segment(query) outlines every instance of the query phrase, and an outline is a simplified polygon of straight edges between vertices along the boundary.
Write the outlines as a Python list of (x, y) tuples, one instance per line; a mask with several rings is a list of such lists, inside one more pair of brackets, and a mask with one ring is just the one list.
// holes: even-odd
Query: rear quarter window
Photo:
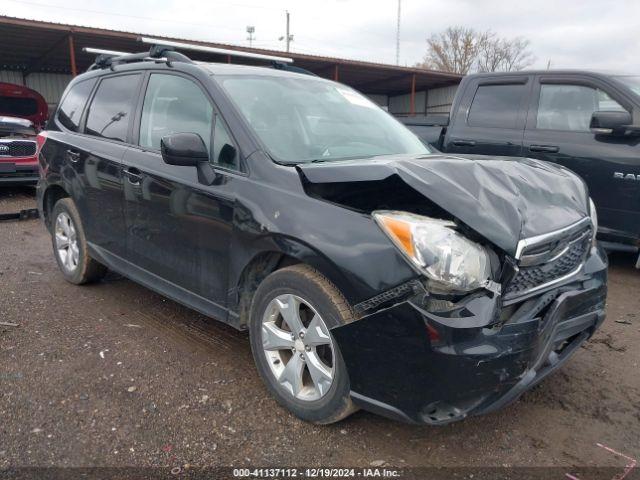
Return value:
[(135, 107), (135, 102), (139, 86), (140, 74), (130, 74), (103, 78), (100, 83), (90, 105), (85, 128), (85, 133), (107, 139), (125, 142), (127, 138), (128, 127)]
[(95, 79), (88, 80), (79, 82), (72, 86), (67, 94), (64, 98), (58, 110), (57, 117), (58, 121), (67, 129), (77, 132), (79, 128), (80, 120), (84, 107), (96, 81)]

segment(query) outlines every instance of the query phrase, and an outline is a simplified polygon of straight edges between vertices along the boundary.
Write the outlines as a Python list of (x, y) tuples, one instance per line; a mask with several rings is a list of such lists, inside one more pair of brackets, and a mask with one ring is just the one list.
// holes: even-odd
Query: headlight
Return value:
[(374, 219), (402, 252), (415, 265), (438, 287), (447, 292), (467, 292), (487, 285), (491, 275), (490, 261), (487, 249), (469, 240), (454, 230), (454, 223), (404, 212), (390, 211), (377, 211), (373, 213)]
[(595, 246), (598, 227), (598, 220), (596, 208), (594, 203), (592, 199), (590, 197), (589, 200), (589, 209), (591, 220), (593, 227), (593, 237), (592, 244)]

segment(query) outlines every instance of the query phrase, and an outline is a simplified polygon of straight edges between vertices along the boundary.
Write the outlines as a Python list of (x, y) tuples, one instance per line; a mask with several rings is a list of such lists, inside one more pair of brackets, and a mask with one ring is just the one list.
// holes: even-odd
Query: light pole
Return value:
[(246, 29), (246, 31), (248, 34), (247, 40), (249, 41), (249, 46), (252, 47), (252, 43), (255, 38), (254, 36), (255, 30), (255, 26), (247, 26)]
[(286, 11), (286, 35), (284, 36), (279, 37), (279, 40), (285, 40), (286, 44), (286, 51), (289, 52), (290, 50), (290, 42), (293, 41), (294, 37), (290, 32), (290, 15), (288, 11)]

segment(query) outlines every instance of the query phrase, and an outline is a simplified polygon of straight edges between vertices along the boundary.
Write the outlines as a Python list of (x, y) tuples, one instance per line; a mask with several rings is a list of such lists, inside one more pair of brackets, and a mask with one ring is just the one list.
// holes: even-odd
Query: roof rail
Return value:
[(290, 65), (294, 60), (290, 58), (226, 49), (196, 45), (146, 37), (139, 37), (138, 40), (151, 45), (149, 52), (133, 53), (85, 47), (82, 51), (89, 53), (98, 54), (95, 61), (88, 70), (107, 68), (113, 68), (116, 64), (130, 63), (142, 61), (160, 61), (169, 64), (173, 61), (177, 62), (194, 63), (190, 58), (173, 50), (175, 48), (241, 57), (269, 61), (274, 69), (299, 73), (316, 76), (314, 73), (296, 66)]
[(82, 50), (88, 53), (98, 54), (94, 63), (90, 66), (88, 70), (92, 70), (110, 67), (111, 68), (118, 64), (125, 63), (129, 63), (141, 61), (161, 61), (169, 63), (173, 61), (177, 62), (194, 63), (188, 57), (178, 52), (173, 51), (171, 47), (153, 45), (149, 52), (132, 53), (99, 49), (86, 47)]
[(293, 59), (288, 57), (284, 57), (248, 52), (244, 51), (205, 46), (167, 40), (141, 36), (137, 39), (143, 43), (150, 44), (159, 47), (172, 47), (180, 49), (205, 52), (226, 55), (263, 60), (282, 63), (293, 63)]

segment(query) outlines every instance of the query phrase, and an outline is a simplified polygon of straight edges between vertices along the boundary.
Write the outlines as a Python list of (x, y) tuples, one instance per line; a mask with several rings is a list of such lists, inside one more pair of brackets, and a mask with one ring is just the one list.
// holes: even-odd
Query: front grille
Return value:
[(8, 141), (0, 142), (0, 157), (26, 157), (35, 155), (36, 151), (36, 142), (27, 140), (15, 140), (13, 141)]
[(505, 291), (505, 297), (514, 297), (523, 295), (534, 289), (539, 289), (568, 275), (578, 269), (583, 262), (588, 252), (593, 236), (591, 225), (582, 228), (538, 244), (525, 247), (521, 253), (518, 271), (508, 285)]

